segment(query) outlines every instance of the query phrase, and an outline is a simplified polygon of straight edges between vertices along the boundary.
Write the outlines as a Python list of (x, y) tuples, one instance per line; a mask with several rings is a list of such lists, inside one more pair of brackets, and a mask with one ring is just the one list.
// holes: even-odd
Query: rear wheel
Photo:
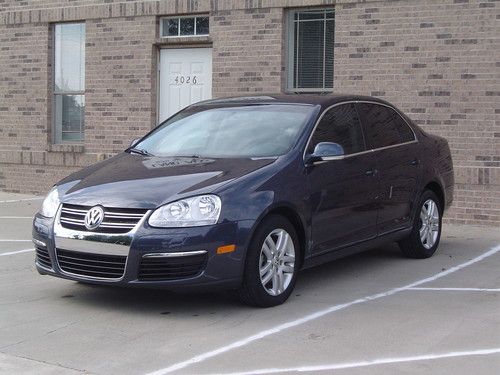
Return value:
[(400, 248), (405, 255), (412, 258), (430, 258), (435, 252), (439, 244), (441, 234), (442, 220), (442, 206), (440, 200), (433, 191), (425, 190), (420, 199), (412, 231), (408, 237), (399, 243)]
[(297, 235), (293, 226), (285, 217), (273, 215), (265, 219), (256, 230), (248, 250), (242, 286), (239, 291), (240, 298), (244, 303), (255, 306), (264, 307), (276, 306), (285, 302), (293, 290), (297, 275), (299, 254), (300, 250)]

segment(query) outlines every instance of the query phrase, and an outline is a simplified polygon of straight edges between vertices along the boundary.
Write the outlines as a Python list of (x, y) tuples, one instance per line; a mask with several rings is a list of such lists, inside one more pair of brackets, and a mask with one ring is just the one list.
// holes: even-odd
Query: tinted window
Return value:
[(360, 152), (365, 150), (365, 145), (361, 125), (354, 104), (345, 104), (333, 108), (326, 112), (315, 130), (308, 148), (308, 152), (312, 153), (316, 145), (321, 142), (334, 142), (340, 144), (344, 149), (345, 154), (350, 154)]
[(395, 121), (396, 125), (396, 127), (398, 130), (400, 134), (402, 142), (409, 142), (415, 140), (415, 138), (414, 134), (412, 130), (406, 122), (400, 115), (396, 113)]
[(381, 105), (362, 103), (357, 106), (362, 114), (366, 132), (367, 142), (370, 148), (374, 149), (393, 145), (401, 143), (401, 137), (396, 125), (395, 117), (399, 115), (389, 108)]
[(162, 124), (139, 143), (135, 147), (146, 151), (156, 156), (190, 156), (195, 155), (209, 157), (265, 157), (282, 155), (289, 151), (297, 140), (300, 133), (314, 111), (314, 106), (290, 105), (236, 105), (220, 107), (198, 105), (185, 109)]

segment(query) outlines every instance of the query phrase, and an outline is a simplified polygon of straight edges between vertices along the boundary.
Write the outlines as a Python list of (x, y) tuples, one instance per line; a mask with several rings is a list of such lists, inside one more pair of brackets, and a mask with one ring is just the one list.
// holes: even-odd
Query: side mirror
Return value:
[(321, 142), (316, 145), (313, 153), (308, 157), (308, 163), (314, 163), (319, 161), (338, 160), (343, 158), (345, 154), (343, 147), (340, 144), (332, 142)]
[(137, 139), (133, 139), (130, 143), (129, 148), (133, 148), (140, 140), (142, 138), (135, 138)]

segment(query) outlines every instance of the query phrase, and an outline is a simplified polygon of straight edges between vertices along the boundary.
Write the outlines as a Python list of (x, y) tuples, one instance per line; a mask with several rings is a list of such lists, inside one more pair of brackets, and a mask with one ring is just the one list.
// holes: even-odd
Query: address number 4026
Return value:
[(196, 76), (176, 76), (173, 81), (174, 81), (174, 83), (178, 85), (187, 84), (197, 84), (199, 80), (200, 79)]

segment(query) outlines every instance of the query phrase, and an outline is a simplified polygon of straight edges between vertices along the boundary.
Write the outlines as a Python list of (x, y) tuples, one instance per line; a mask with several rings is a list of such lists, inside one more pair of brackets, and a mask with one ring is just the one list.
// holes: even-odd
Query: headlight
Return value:
[(156, 227), (192, 227), (216, 224), (219, 218), (221, 207), (221, 201), (219, 197), (214, 195), (203, 195), (184, 199), (160, 207), (153, 212), (148, 221), (151, 226)]
[(44, 200), (42, 204), (42, 206), (40, 210), (40, 214), (46, 217), (50, 218), (54, 217), (60, 204), (59, 195), (56, 187), (54, 187), (48, 194)]

